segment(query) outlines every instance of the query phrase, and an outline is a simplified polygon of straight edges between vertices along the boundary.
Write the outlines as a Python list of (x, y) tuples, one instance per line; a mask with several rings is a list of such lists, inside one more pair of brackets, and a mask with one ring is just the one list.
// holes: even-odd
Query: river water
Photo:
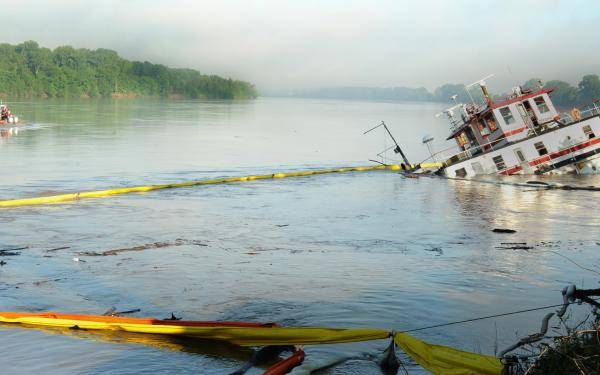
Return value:
[[(118, 310), (142, 309), (138, 316), (168, 317), (172, 313), (187, 320), (229, 320), (272, 321), (291, 326), (369, 327), (402, 330), (561, 302), (560, 289), (570, 282), (582, 287), (598, 287), (598, 275), (582, 269), (557, 253), (598, 271), (600, 207), (596, 192), (550, 191), (430, 178), (408, 179), (389, 171), (316, 176), (168, 190), (71, 203), (0, 210), (0, 249), (26, 248), (0, 258), (7, 263), (0, 267), (0, 311), (53, 311), (100, 314), (114, 306)], [(28, 123), (12, 135), (4, 130), (0, 139), (0, 199), (95, 189), (311, 168), (369, 164), (368, 160), (390, 145), (380, 129), (363, 136), (362, 132), (385, 119), (413, 162), (426, 158), (427, 151), (420, 141), (424, 134), (432, 134), (439, 149), (448, 130), (443, 120), (433, 117), (443, 106), (433, 103), (399, 103), (262, 98), (246, 102), (158, 101), (13, 101), (12, 110)], [(250, 357), (248, 350), (231, 345), (147, 336), (27, 328), (1, 325), (2, 374), (133, 374), (138, 373), (221, 374), (233, 371)], [(422, 339), (488, 355), (539, 329), (541, 317), (552, 309), (415, 332)], [(357, 357), (320, 373), (325, 374), (379, 373), (371, 355), (379, 355), (388, 342), (306, 347), (307, 364), (348, 356)], [(543, 179), (585, 185), (600, 185), (599, 176), (544, 177)], [(126, 249), (163, 241), (171, 246), (99, 256), (84, 255), (116, 249)], [(404, 354), (399, 354), (409, 373), (426, 373)], [(525, 242), (532, 250), (502, 249), (505, 242)], [(492, 233), (497, 227), (516, 229), (515, 235)], [(505, 177), (503, 181), (523, 181), (534, 178)], [(576, 315), (586, 310), (575, 306)], [(255, 367), (248, 374), (262, 373)]]

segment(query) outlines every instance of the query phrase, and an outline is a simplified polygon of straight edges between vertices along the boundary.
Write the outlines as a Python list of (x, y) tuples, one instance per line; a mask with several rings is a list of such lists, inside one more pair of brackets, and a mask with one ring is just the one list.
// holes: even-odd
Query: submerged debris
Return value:
[(53, 279), (48, 279), (36, 281), (32, 283), (35, 286), (39, 286), (52, 282), (57, 282), (63, 280), (60, 278), (57, 278)]

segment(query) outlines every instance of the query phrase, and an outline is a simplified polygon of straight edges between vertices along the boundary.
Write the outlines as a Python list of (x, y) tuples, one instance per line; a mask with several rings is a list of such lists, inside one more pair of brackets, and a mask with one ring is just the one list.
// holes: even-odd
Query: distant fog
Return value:
[(585, 73), (600, 73), (599, 27), (600, 23), (600, 1), (533, 0), (529, 1), (440, 0), (418, 1), (383, 0), (377, 1), (343, 0), (255, 0), (187, 1), (115, 0), (93, 1), (59, 0), (48, 1), (30, 0), (0, 0), (3, 21), (1, 41), (11, 43), (34, 40), (47, 47), (69, 44), (77, 47), (114, 49), (126, 58), (150, 61), (176, 67), (190, 67), (205, 73), (213, 73), (250, 81), (265, 90), (337, 86), (401, 86), (434, 88), (446, 82), (468, 83), (491, 73), (497, 74), (489, 83), (492, 90), (499, 91), (530, 78), (561, 79), (574, 83)]

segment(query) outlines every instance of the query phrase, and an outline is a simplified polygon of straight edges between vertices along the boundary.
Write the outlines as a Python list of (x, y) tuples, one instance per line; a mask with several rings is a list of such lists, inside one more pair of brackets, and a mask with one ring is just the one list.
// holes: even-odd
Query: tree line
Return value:
[[(452, 102), (451, 96), (456, 95), (459, 102), (468, 102), (472, 99), (481, 100), (482, 94), (478, 87), (471, 87), (468, 92), (465, 84), (444, 84), (431, 92), (424, 88), (393, 87), (389, 88), (367, 87), (336, 87), (288, 91), (272, 91), (265, 94), (272, 96), (285, 96), (330, 99), (384, 100), (428, 101), (447, 102)], [(561, 108), (568, 108), (574, 106), (584, 105), (600, 98), (600, 77), (594, 73), (583, 77), (577, 86), (573, 86), (567, 82), (559, 80), (552, 80), (542, 84), (541, 88), (553, 88), (552, 98), (554, 103)], [(522, 83), (521, 88), (539, 88), (541, 80), (535, 78)], [(495, 99), (501, 98), (496, 95)]]
[[(582, 77), (582, 78), (576, 87), (567, 82), (559, 80), (552, 80), (545, 82), (538, 78), (531, 78), (519, 86), (524, 89), (536, 89), (541, 88), (555, 90), (550, 94), (554, 104), (559, 107), (564, 108), (589, 104), (596, 100), (600, 100), (600, 77), (595, 74), (590, 74)], [(435, 90), (432, 96), (435, 101), (449, 101), (452, 95), (457, 94), (459, 101), (466, 102), (470, 101), (465, 85), (459, 84), (445, 84)], [(470, 90), (472, 97), (481, 98), (481, 92), (478, 88)], [(493, 96), (497, 99), (501, 96)]]
[(258, 93), (254, 86), (247, 82), (225, 78), (215, 75), (206, 75), (192, 69), (177, 69), (148, 62), (130, 61), (121, 57), (114, 51), (106, 49), (76, 49), (70, 46), (60, 46), (53, 50), (41, 47), (34, 40), (15, 45), (0, 43), (0, 94), (6, 96), (29, 97), (92, 97), (133, 97), (137, 96), (178, 97), (206, 99), (248, 99), (257, 97)]

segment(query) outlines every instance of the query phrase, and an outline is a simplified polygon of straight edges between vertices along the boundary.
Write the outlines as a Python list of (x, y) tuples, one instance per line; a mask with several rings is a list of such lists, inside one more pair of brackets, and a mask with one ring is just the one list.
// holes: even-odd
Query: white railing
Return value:
[[(488, 142), (484, 144), (469, 148), (463, 151), (458, 151), (458, 146), (456, 145), (443, 150), (437, 152), (428, 158), (421, 162), (426, 162), (432, 159), (438, 159), (442, 160), (442, 163), (446, 164), (446, 162), (452, 158), (457, 157), (459, 161), (465, 160), (471, 158), (476, 153), (480, 151), (484, 151), (486, 147), (492, 147), (504, 140), (507, 140), (504, 136), (500, 138), (493, 141)], [(451, 153), (448, 151), (452, 151)]]
[(562, 113), (561, 118), (557, 121), (562, 125), (566, 125), (598, 115), (600, 115), (600, 106), (595, 102), (590, 105), (584, 107), (584, 110), (580, 111), (580, 120), (574, 119), (571, 113)]

